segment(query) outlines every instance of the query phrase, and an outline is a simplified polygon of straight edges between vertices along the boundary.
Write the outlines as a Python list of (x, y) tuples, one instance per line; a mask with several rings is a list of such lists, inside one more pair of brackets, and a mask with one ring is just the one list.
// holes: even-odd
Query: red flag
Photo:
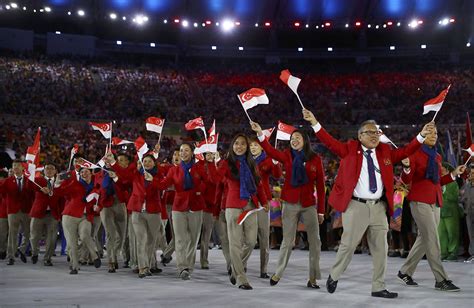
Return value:
[(216, 133), (215, 122), (215, 118), (211, 127), (208, 132), (208, 135), (211, 136), (215, 135)]
[(165, 120), (160, 118), (154, 117), (150, 117), (146, 119), (146, 129), (149, 131), (151, 131), (162, 134), (161, 133), (164, 125)]
[(287, 84), (294, 93), (297, 94), (297, 90), (301, 79), (296, 77), (292, 75), (288, 69), (281, 71), (280, 78), (285, 84)]
[(71, 157), (72, 157), (76, 154), (77, 154), (79, 149), (79, 145), (78, 144), (74, 144), (71, 150)]
[(206, 160), (205, 159), (203, 154), (196, 154), (195, 157), (195, 162), (202, 161)]
[(92, 169), (101, 168), (100, 166), (91, 162), (87, 160), (83, 159), (83, 163), (82, 164), (78, 164), (79, 167), (88, 169)]
[(263, 130), (262, 131), (263, 134), (267, 140), (270, 139), (271, 136), (275, 128), (274, 126), (273, 128), (271, 128)]
[(135, 141), (134, 144), (138, 155), (140, 159), (141, 160), (144, 154), (148, 152), (148, 147), (145, 141), (142, 137), (138, 137)]
[(190, 130), (200, 129), (205, 130), (204, 123), (201, 117), (199, 117), (197, 118), (193, 119), (189, 121), (185, 124), (185, 129), (189, 131)]
[(131, 144), (134, 142), (132, 141), (131, 141), (123, 139), (116, 137), (112, 137), (112, 145), (118, 145)]
[(252, 88), (238, 95), (238, 97), (244, 109), (247, 110), (256, 106), (260, 104), (269, 104), (269, 100), (264, 90), (259, 88)]
[(445, 99), (447, 95), (451, 85), (450, 84), (447, 88), (442, 91), (441, 92), (437, 97), (431, 99), (424, 103), (424, 108), (423, 115), (426, 114), (431, 111), (436, 111), (436, 112), (440, 110)]
[(105, 123), (89, 122), (89, 123), (93, 129), (93, 130), (97, 130), (101, 132), (104, 137), (104, 138), (109, 139), (111, 138), (112, 130), (112, 123)]
[(276, 138), (280, 140), (290, 140), (291, 135), (296, 129), (296, 128), (292, 126), (279, 121), (278, 124), (278, 128)]
[(40, 133), (41, 129), (39, 126), (34, 140), (33, 145), (27, 148), (26, 161), (35, 164), (39, 164), (40, 143)]
[(215, 135), (209, 136), (206, 144), (206, 141), (202, 141), (196, 145), (196, 147), (194, 151), (194, 154), (200, 154), (208, 152), (212, 152), (213, 153), (217, 152), (217, 148), (219, 133)]

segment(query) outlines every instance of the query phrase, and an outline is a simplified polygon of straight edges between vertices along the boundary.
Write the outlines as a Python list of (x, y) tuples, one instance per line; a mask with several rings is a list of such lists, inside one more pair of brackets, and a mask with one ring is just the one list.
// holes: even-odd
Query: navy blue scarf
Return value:
[(107, 197), (115, 194), (115, 192), (112, 178), (110, 177), (108, 172), (104, 172), (104, 176), (102, 182), (102, 187), (105, 189)]
[(265, 152), (263, 150), (260, 155), (256, 157), (254, 157), (254, 159), (257, 165), (258, 165), (266, 159), (266, 157), (267, 157)]
[(190, 172), (191, 169), (194, 164), (193, 159), (192, 159), (187, 163), (186, 163), (183, 161), (181, 161), (180, 166), (184, 173), (184, 191), (193, 189), (194, 185), (193, 184), (193, 180), (192, 176)]
[[(151, 169), (150, 169), (145, 170), (153, 176), (155, 176), (156, 175), (158, 171), (156, 166), (155, 166)], [(144, 168), (142, 167), (140, 167), (139, 172), (143, 177), (144, 174)], [(145, 189), (150, 183), (148, 181), (144, 180)]]
[(257, 189), (256, 188), (255, 180), (253, 176), (249, 166), (246, 160), (246, 155), (237, 155), (236, 157), (240, 164), (239, 176), (240, 182), (240, 199), (245, 200), (249, 200), (252, 195), (256, 193)]
[(304, 166), (305, 160), (304, 151), (298, 151), (291, 149), (291, 153), (293, 157), (291, 185), (294, 187), (299, 187), (304, 185), (309, 182), (308, 181), (308, 177), (306, 173), (305, 164)]
[(79, 183), (83, 186), (86, 191), (86, 192), (83, 198), (83, 202), (87, 203), (86, 197), (87, 199), (87, 197), (91, 192), (94, 186), (94, 184), (92, 180), (91, 181), (88, 185), (81, 177), (79, 180)]
[(435, 147), (430, 148), (430, 147), (426, 145), (422, 145), (422, 151), (428, 155), (428, 160), (425, 174), (425, 178), (430, 180), (435, 184), (439, 183), (439, 172), (438, 163), (436, 159), (437, 155), (437, 152)]

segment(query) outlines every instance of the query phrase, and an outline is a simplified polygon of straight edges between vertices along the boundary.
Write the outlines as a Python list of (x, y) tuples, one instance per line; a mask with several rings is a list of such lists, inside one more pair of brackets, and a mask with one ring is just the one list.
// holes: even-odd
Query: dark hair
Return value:
[(232, 177), (237, 180), (239, 179), (239, 171), (236, 164), (237, 160), (236, 156), (233, 150), (233, 145), (239, 137), (243, 137), (247, 143), (247, 150), (245, 154), (247, 163), (250, 169), (256, 184), (260, 183), (260, 176), (254, 160), (249, 149), (250, 142), (248, 137), (244, 133), (239, 133), (235, 135), (230, 144), (229, 149), (227, 154), (227, 158), (231, 173)]
[(184, 142), (179, 146), (178, 151), (180, 151), (181, 146), (185, 145), (189, 147), (191, 151), (192, 154), (191, 159), (192, 160), (193, 160), (195, 156), (194, 153), (194, 147), (191, 143), (185, 142)]
[(259, 144), (259, 140), (257, 136), (251, 135), (253, 136), (249, 136), (248, 138), (249, 140), (249, 144), (251, 143), (255, 143), (254, 142)]
[(56, 169), (58, 169), (57, 165), (53, 162), (51, 161), (47, 161), (42, 165), (45, 167), (48, 165), (50, 165), (54, 167)]
[(8, 176), (8, 172), (4, 171), (5, 170), (0, 170), (0, 178), (7, 178)]
[(358, 135), (361, 134), (362, 131), (366, 125), (376, 125), (377, 127), (377, 124), (375, 120), (367, 120), (363, 122), (362, 122), (359, 127), (358, 130)]
[(130, 162), (131, 160), (130, 155), (129, 155), (125, 152), (119, 152), (116, 154), (114, 154), (114, 158), (118, 158), (118, 157), (122, 156), (126, 157)]
[(302, 135), (304, 144), (303, 143), (303, 148), (302, 150), (304, 154), (306, 161), (308, 161), (312, 159), (316, 154), (313, 150), (311, 146), (311, 141), (310, 143), (309, 135), (304, 131), (299, 129), (295, 129), (297, 130), (293, 131), (290, 137), (290, 140), (293, 135), (293, 134), (298, 133)]

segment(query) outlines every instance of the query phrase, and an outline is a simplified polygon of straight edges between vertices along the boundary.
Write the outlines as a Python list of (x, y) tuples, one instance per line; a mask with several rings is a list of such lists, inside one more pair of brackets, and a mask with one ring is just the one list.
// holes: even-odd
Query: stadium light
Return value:
[(393, 24), (393, 22), (392, 21), (388, 21), (387, 24), (388, 26), (392, 26)]
[(28, 9), (24, 6), (23, 5), (23, 10), (26, 11)]
[(163, 21), (164, 24), (167, 24), (168, 22), (167, 18), (166, 20), (165, 18)]
[(424, 44), (422, 44), (421, 47), (421, 49), (425, 49), (428, 47)]
[(238, 48), (239, 51), (243, 51), (244, 49), (244, 47), (240, 46)]
[(359, 21), (358, 20), (355, 24), (356, 27), (360, 27), (362, 23)]
[(150, 47), (154, 47), (152, 48), (156, 47), (156, 44), (152, 42), (151, 44), (150, 42)]
[(45, 6), (44, 11), (48, 13), (52, 11), (50, 7), (46, 7)]
[(14, 9), (17, 9), (18, 8), (18, 4), (16, 3), (10, 3), (10, 7)]
[(116, 41), (116, 45), (122, 45), (122, 41), (118, 40)]
[(300, 22), (295, 22), (294, 25), (295, 27), (299, 27), (301, 25)]
[(270, 27), (271, 25), (271, 23), (269, 22), (265, 22), (264, 26), (265, 24), (265, 27)]
[(468, 41), (466, 44), (466, 47), (470, 47), (471, 45), (470, 41), (469, 43)]
[(397, 22), (397, 27), (400, 27), (401, 26), (401, 22)]
[(174, 18), (174, 23), (179, 23), (180, 21), (180, 20), (176, 18), (175, 20)]
[(126, 21), (127, 19), (126, 15), (125, 17), (124, 15), (122, 18), (123, 21)]
[(85, 11), (83, 10), (79, 10), (78, 9), (77, 14), (82, 17), (85, 16)]
[(329, 22), (325, 22), (325, 24), (323, 24), (327, 27), (330, 27), (331, 25), (331, 23)]
[(213, 23), (209, 20), (206, 20), (205, 24), (207, 25), (211, 25)]
[(59, 31), (55, 31), (55, 35), (56, 34), (60, 35), (62, 33)]
[(309, 28), (309, 24), (306, 24), (305, 27), (308, 28)]
[(211, 47), (212, 50), (217, 50), (217, 46), (214, 45), (212, 46)]
[(224, 32), (228, 32), (232, 30), (235, 26), (235, 24), (233, 20), (228, 19), (224, 19), (222, 22), (222, 29)]
[(371, 28), (371, 24), (367, 24), (369, 25), (366, 27)]
[(255, 23), (255, 27), (258, 27), (260, 25), (257, 23)]
[(395, 46), (390, 46), (390, 48), (389, 49), (393, 51), (394, 50), (396, 49)]
[(70, 16), (72, 13), (69, 11), (66, 13)]
[(413, 19), (408, 25), (409, 27), (415, 29), (413, 28), (417, 28), (419, 25), (423, 24), (423, 21), (421, 20)]
[(196, 22), (195, 21), (193, 25), (196, 29), (198, 27), (198, 23)]
[(448, 18), (444, 18), (438, 22), (440, 25), (445, 26), (449, 24), (449, 20)]
[(6, 10), (10, 10), (11, 6), (10, 8), (10, 5), (7, 5), (5, 6)]
[(132, 20), (136, 24), (141, 26), (142, 25), (148, 21), (148, 17), (144, 15), (140, 14), (136, 15)]
[(189, 26), (189, 22), (187, 20), (183, 20), (181, 23), (181, 25), (185, 28), (187, 28)]
[(332, 47), (328, 47), (327, 49), (330, 53), (331, 51), (332, 53), (333, 49)]
[(206, 25), (206, 23), (204, 22), (200, 25), (203, 27), (207, 26)]
[(303, 47), (298, 47), (298, 52), (302, 52), (303, 51)]
[(117, 18), (117, 14), (113, 13), (110, 13), (109, 15), (110, 19), (115, 20)]
[(345, 28), (348, 28), (349, 26), (350, 25), (346, 23), (345, 26)]

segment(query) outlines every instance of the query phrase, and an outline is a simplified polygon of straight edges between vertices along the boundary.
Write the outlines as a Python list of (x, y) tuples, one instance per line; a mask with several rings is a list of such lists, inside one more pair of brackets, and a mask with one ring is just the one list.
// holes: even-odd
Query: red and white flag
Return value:
[(40, 133), (41, 129), (39, 126), (32, 146), (27, 147), (27, 152), (25, 160), (30, 163), (37, 164), (39, 164), (40, 143)]
[(428, 112), (433, 111), (438, 112), (441, 108), (444, 101), (447, 95), (451, 85), (450, 84), (447, 88), (442, 91), (441, 92), (437, 97), (431, 99), (424, 103), (423, 115), (427, 114)]
[(134, 144), (138, 155), (140, 159), (141, 161), (143, 157), (149, 150), (149, 149), (145, 141), (142, 137), (138, 137), (135, 141)]
[(195, 154), (195, 162), (202, 161), (206, 160), (205, 159), (203, 154)]
[(71, 157), (72, 157), (76, 154), (77, 154), (79, 149), (79, 145), (78, 144), (74, 144), (72, 148), (71, 149)]
[(217, 152), (217, 148), (219, 133), (215, 135), (209, 136), (206, 144), (206, 141), (202, 141), (196, 145), (196, 147), (194, 151), (194, 154), (202, 154), (207, 152), (211, 152), (213, 153)]
[(466, 151), (472, 158), (474, 155), (474, 144), (473, 144), (468, 148), (463, 150)]
[(240, 225), (242, 225), (247, 218), (252, 214), (265, 209), (263, 208), (265, 207), (257, 207), (257, 208), (250, 210), (243, 211), (239, 216), (237, 220), (237, 223)]
[(376, 125), (378, 132), (380, 137), (379, 138), (380, 142), (387, 144), (391, 144), (395, 147), (398, 148), (383, 132), (380, 128), (380, 125)]
[(285, 84), (287, 84), (290, 89), (297, 95), (298, 95), (297, 90), (301, 79), (296, 77), (292, 75), (288, 69), (281, 71), (280, 78)]
[(201, 117), (199, 117), (188, 121), (185, 125), (185, 129), (189, 131), (192, 130), (198, 129), (202, 129), (205, 133), (205, 128), (203, 120)]
[(91, 169), (101, 168), (100, 166), (84, 159), (83, 158), (83, 162), (82, 164), (78, 163), (78, 166), (82, 168)]
[(24, 169), (24, 173), (27, 178), (31, 181), (34, 182), (36, 173), (36, 165), (32, 163), (28, 163), (26, 169)]
[(276, 139), (281, 140), (290, 140), (291, 135), (296, 129), (296, 128), (292, 126), (279, 121), (278, 123), (278, 127), (276, 137)]
[(86, 200), (87, 202), (91, 202), (92, 200), (96, 200), (96, 202), (97, 202), (100, 196), (98, 192), (94, 191), (92, 191), (88, 196), (87, 194)]
[(123, 139), (116, 137), (112, 137), (112, 145), (120, 145), (131, 144), (134, 142), (132, 141), (131, 141)]
[(211, 127), (208, 131), (208, 136), (212, 136), (216, 134), (216, 133), (215, 118)]
[(160, 133), (161, 135), (165, 120), (160, 118), (154, 117), (150, 117), (146, 119), (146, 129), (153, 132)]
[(105, 123), (89, 122), (89, 123), (93, 129), (93, 130), (97, 130), (101, 132), (105, 139), (111, 139), (112, 131), (112, 123)]
[(271, 128), (263, 130), (262, 131), (263, 134), (267, 140), (270, 139), (271, 136), (275, 128), (274, 126), (273, 128)]
[(247, 110), (256, 106), (260, 104), (269, 104), (269, 100), (264, 90), (260, 88), (252, 88), (238, 95), (238, 97), (244, 109)]

